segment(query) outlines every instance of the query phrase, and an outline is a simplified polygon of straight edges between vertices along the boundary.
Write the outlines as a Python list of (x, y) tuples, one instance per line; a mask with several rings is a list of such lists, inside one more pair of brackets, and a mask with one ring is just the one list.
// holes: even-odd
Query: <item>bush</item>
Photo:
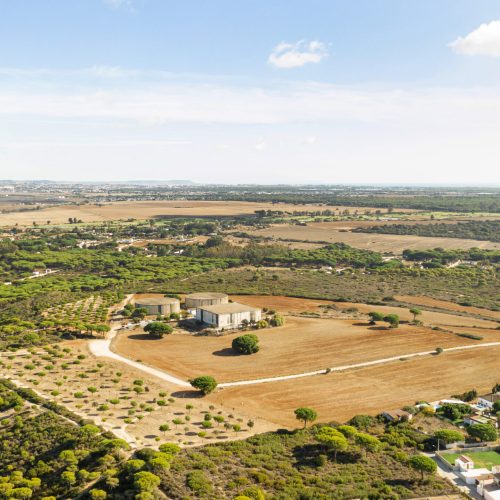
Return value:
[(241, 354), (249, 355), (258, 352), (260, 348), (258, 343), (259, 341), (257, 336), (253, 334), (247, 334), (235, 338), (232, 342), (232, 349)]
[(200, 376), (196, 378), (189, 381), (191, 385), (195, 388), (200, 390), (204, 395), (211, 393), (217, 386), (217, 381), (211, 376), (206, 375), (204, 376)]
[(165, 323), (159, 322), (151, 322), (144, 327), (144, 331), (148, 333), (155, 338), (162, 338), (166, 334), (171, 334), (173, 330), (172, 326)]
[(195, 470), (188, 473), (186, 477), (186, 485), (193, 491), (199, 494), (209, 494), (212, 489), (211, 483), (202, 470)]

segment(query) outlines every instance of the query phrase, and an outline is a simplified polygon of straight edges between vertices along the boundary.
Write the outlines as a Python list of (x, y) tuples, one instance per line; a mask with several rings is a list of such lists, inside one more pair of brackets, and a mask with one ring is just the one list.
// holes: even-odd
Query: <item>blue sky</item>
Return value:
[(183, 1), (155, 0), (25, 0), (20, 2), (0, 0), (0, 178), (48, 178), (65, 180), (154, 179), (187, 178), (202, 182), (455, 183), (499, 183), (500, 127), (500, 3), (495, 0), (307, 0)]

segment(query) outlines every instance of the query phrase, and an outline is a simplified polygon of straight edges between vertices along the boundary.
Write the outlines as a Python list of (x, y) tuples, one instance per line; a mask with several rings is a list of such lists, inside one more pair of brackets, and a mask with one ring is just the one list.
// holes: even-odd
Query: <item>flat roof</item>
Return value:
[(165, 305), (174, 303), (179, 302), (179, 300), (175, 298), (171, 297), (147, 297), (143, 298), (135, 299), (135, 304), (146, 305)]
[(247, 305), (235, 302), (231, 302), (233, 303), (210, 305), (204, 306), (199, 307), (199, 309), (215, 314), (229, 314), (243, 312), (260, 311), (260, 309)]
[(226, 298), (229, 296), (228, 295), (224, 293), (216, 292), (196, 292), (194, 293), (188, 294), (187, 293), (186, 298), (199, 299), (209, 299)]

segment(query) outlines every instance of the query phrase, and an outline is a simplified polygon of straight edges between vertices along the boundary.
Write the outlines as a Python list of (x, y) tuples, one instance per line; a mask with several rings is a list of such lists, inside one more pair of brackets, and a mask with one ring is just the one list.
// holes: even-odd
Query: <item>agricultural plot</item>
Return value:
[(51, 308), (44, 312), (44, 315), (47, 320), (63, 325), (68, 325), (80, 323), (85, 324), (92, 324), (105, 323), (109, 317), (109, 310), (117, 301), (117, 295), (113, 293), (106, 293), (101, 295), (94, 295), (76, 302), (64, 304)]
[[(163, 216), (193, 216), (230, 216), (252, 214), (257, 210), (286, 211), (292, 213), (296, 211), (318, 211), (325, 210), (326, 206), (310, 204), (305, 205), (287, 204), (275, 204), (268, 202), (260, 203), (240, 201), (227, 201), (169, 200), (167, 201), (138, 201), (109, 203), (96, 205), (87, 204), (83, 205), (66, 205), (30, 211), (0, 214), (0, 226), (8, 226), (17, 224), (21, 226), (31, 226), (34, 222), (38, 224), (45, 224), (48, 219), (53, 224), (67, 223), (69, 217), (88, 222), (135, 219), (139, 220)], [(342, 209), (348, 209), (353, 212), (358, 208), (354, 207), (335, 207)], [(368, 207), (363, 207), (358, 210), (376, 210)], [(388, 209), (376, 209), (385, 214)]]
[(16, 354), (0, 357), (0, 377), (11, 379), (22, 386), (32, 388), (41, 396), (53, 400), (86, 419), (90, 419), (136, 447), (150, 446), (154, 447), (166, 441), (188, 446), (203, 443), (244, 438), (257, 432), (272, 430), (276, 427), (261, 419), (254, 419), (249, 415), (228, 406), (215, 405), (200, 398), (196, 390), (180, 394), (177, 387), (144, 376), (142, 372), (128, 368), (125, 364), (104, 360), (97, 360), (89, 356), (84, 341), (72, 341), (64, 343), (64, 348), (58, 347), (32, 351), (24, 355)]
[(139, 330), (120, 334), (114, 344), (115, 352), (133, 359), (139, 358), (146, 363), (186, 379), (205, 373), (213, 375), (219, 382), (229, 382), (295, 374), (337, 366), (341, 366), (429, 350), (458, 346), (475, 342), (449, 332), (435, 331), (430, 328), (402, 325), (394, 330), (381, 325), (370, 326), (367, 320), (351, 320), (287, 317), (285, 326), (255, 331), (259, 338), (260, 352), (250, 356), (237, 355), (231, 348), (231, 342), (239, 333), (217, 337), (203, 337), (186, 334), (169, 335), (152, 341), (150, 336)]
[[(500, 342), (500, 335), (495, 322), (442, 312), (424, 311), (420, 318), (425, 326), (402, 324), (397, 329), (389, 329), (381, 324), (369, 325), (365, 314), (374, 310), (389, 314), (397, 314), (407, 322), (413, 317), (408, 309), (352, 303), (337, 303), (321, 300), (265, 296), (231, 296), (233, 300), (255, 306), (272, 308), (287, 316), (284, 327), (256, 331), (261, 348), (258, 353), (248, 356), (235, 355), (230, 344), (236, 334), (219, 337), (196, 337), (185, 334), (169, 335), (160, 340), (152, 340), (140, 332), (129, 332), (118, 335), (113, 347), (116, 352), (133, 359), (139, 358), (145, 363), (185, 379), (205, 373), (215, 376), (219, 382), (230, 382), (295, 374), (393, 357), (401, 358), (371, 367), (349, 369), (324, 375), (244, 386), (226, 387), (207, 397), (225, 406), (241, 408), (263, 419), (287, 426), (294, 426), (293, 409), (300, 406), (310, 406), (318, 410), (322, 421), (344, 421), (357, 414), (364, 413), (374, 414), (413, 403), (418, 400), (435, 400), (470, 388), (487, 389), (498, 377), (496, 367), (500, 346), (480, 347), (482, 342)], [(459, 346), (479, 346), (473, 349), (407, 359), (406, 354)], [(334, 317), (348, 312), (356, 319)], [(478, 339), (468, 336), (471, 331)]]
[[(439, 237), (432, 237), (405, 235), (358, 233), (349, 231), (354, 227), (362, 227), (362, 223), (357, 223), (353, 221), (341, 222), (326, 222), (310, 223), (306, 226), (283, 224), (271, 226), (267, 228), (247, 231), (250, 235), (268, 237), (278, 240), (286, 241), (291, 240), (334, 243), (342, 242), (357, 248), (398, 254), (407, 249), (432, 249), (438, 247), (446, 249), (467, 249), (475, 247), (485, 249), (500, 249), (500, 243), (467, 239)], [(369, 222), (365, 225), (373, 225), (373, 222)]]
[(498, 359), (500, 355), (500, 347), (487, 347), (468, 351), (461, 351), (399, 361), (391, 363), (344, 372), (249, 386), (228, 387), (209, 396), (212, 401), (242, 408), (260, 418), (267, 419), (286, 427), (293, 427), (297, 425), (293, 413), (294, 409), (301, 406), (312, 407), (318, 412), (318, 420), (324, 422), (336, 421), (344, 422), (358, 414), (366, 414), (375, 415), (387, 410), (391, 410), (414, 404), (418, 401), (433, 401), (466, 391), (474, 387), (479, 391), (486, 391), (498, 381)]

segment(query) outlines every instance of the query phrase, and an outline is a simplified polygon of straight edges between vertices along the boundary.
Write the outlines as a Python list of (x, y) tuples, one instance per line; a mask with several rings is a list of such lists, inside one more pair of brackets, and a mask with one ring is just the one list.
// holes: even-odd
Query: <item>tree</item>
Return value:
[(355, 436), (356, 443), (363, 447), (366, 450), (372, 452), (377, 452), (383, 446), (379, 439), (369, 434), (363, 433), (357, 433)]
[(317, 418), (317, 412), (313, 409), (306, 407), (300, 407), (295, 410), (294, 413), (296, 417), (296, 419), (304, 422), (304, 428), (306, 428), (308, 422), (312, 422), (316, 420)]
[(170, 430), (170, 428), (168, 424), (162, 424), (159, 426), (159, 430), (163, 433), (164, 433)]
[(477, 438), (481, 441), (495, 441), (497, 438), (497, 431), (492, 425), (488, 424), (474, 424), (467, 427), (467, 433), (471, 436)]
[(493, 408), (492, 408), (494, 413), (496, 413), (500, 412), (500, 400), (493, 402)]
[(259, 351), (259, 341), (257, 336), (253, 334), (247, 334), (235, 338), (232, 342), (232, 349), (238, 352), (238, 353), (247, 355), (255, 353)]
[(159, 486), (161, 482), (160, 478), (154, 474), (146, 471), (142, 471), (134, 474), (134, 485), (135, 489), (141, 492), (151, 492), (155, 490)]
[(410, 467), (417, 471), (421, 472), (421, 478), (423, 482), (424, 477), (424, 473), (433, 474), (437, 471), (437, 465), (434, 460), (426, 456), (420, 455), (416, 455), (411, 457), (408, 463), (409, 463)]
[(389, 323), (391, 329), (392, 328), (396, 328), (400, 325), (399, 324), (400, 319), (398, 315), (394, 314), (388, 314), (382, 319), (386, 322)]
[(439, 442), (443, 442), (445, 444), (450, 444), (455, 442), (462, 441), (464, 437), (460, 432), (454, 430), (448, 429), (441, 429), (434, 432), (434, 437), (438, 442), (438, 450), (439, 448)]
[(151, 336), (155, 338), (162, 338), (166, 334), (171, 334), (173, 330), (172, 326), (165, 323), (159, 322), (151, 322), (144, 327), (144, 331), (148, 333)]
[(416, 322), (416, 317), (422, 314), (422, 311), (418, 308), (412, 308), (408, 311), (413, 315), (413, 322)]
[(131, 316), (132, 318), (141, 319), (141, 320), (144, 319), (148, 312), (146, 308), (136, 308), (132, 311)]
[(94, 331), (97, 333), (101, 334), (104, 336), (106, 335), (104, 334), (110, 331), (110, 327), (108, 325), (104, 324), (97, 324), (99, 325), (95, 325)]
[(107, 497), (107, 493), (103, 490), (97, 489), (93, 489), (89, 491), (90, 496), (92, 499), (93, 500), (100, 500), (108, 498)]
[(218, 384), (214, 377), (206, 375), (200, 376), (196, 378), (189, 381), (191, 386), (201, 391), (205, 395), (206, 395), (214, 391)]
[(318, 432), (315, 437), (317, 441), (326, 446), (334, 452), (334, 460), (336, 461), (338, 452), (346, 451), (349, 445), (348, 441), (344, 435), (336, 429), (326, 426), (321, 428)]
[(379, 312), (371, 311), (373, 312), (369, 312), (368, 315), (373, 323), (375, 323), (378, 321), (383, 321), (384, 319), (384, 314)]

